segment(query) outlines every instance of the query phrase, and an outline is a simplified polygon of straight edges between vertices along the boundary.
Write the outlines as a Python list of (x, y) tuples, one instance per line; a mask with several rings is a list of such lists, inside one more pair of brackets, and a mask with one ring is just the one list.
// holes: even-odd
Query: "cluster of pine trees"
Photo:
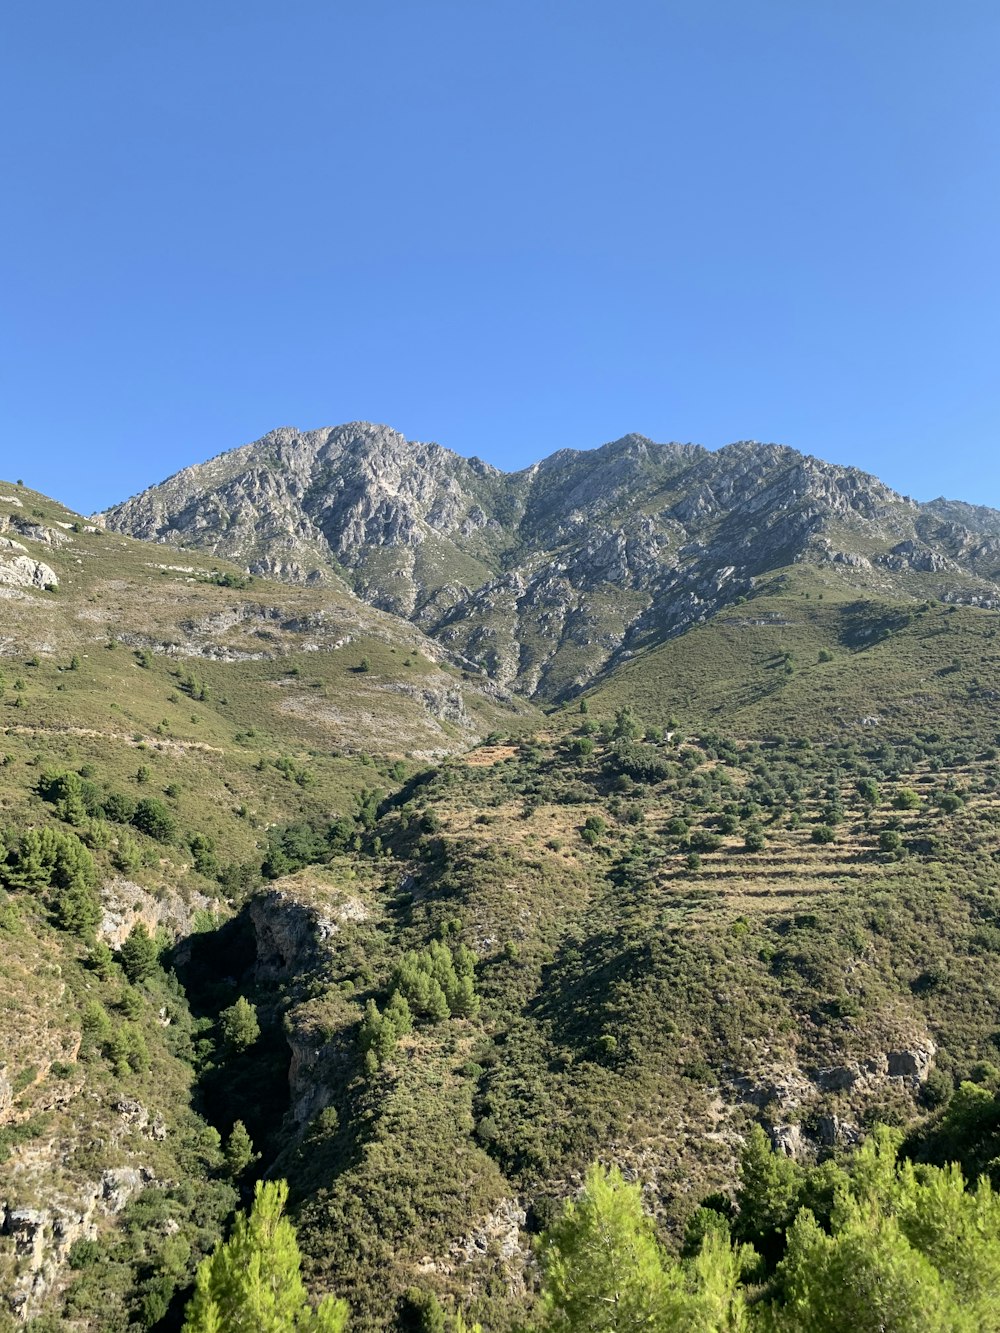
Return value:
[(54, 924), (86, 939), (91, 937), (100, 917), (101, 910), (97, 890), (97, 868), (93, 855), (74, 834), (47, 827), (40, 829), (28, 829), (18, 837), (9, 833), (0, 835), (0, 886), (28, 891), (40, 895), (51, 913)]
[(393, 1054), (399, 1039), (411, 1031), (415, 1016), (435, 1023), (451, 1017), (469, 1017), (478, 1013), (479, 1001), (474, 986), (475, 953), (460, 942), (453, 950), (440, 941), (432, 941), (426, 950), (408, 952), (394, 970), (389, 999), (382, 1011), (374, 1000), (369, 1000), (359, 1034), (367, 1071), (372, 1072)]
[(615, 1168), (592, 1167), (583, 1192), (542, 1237), (539, 1254), (544, 1274), (541, 1323), (547, 1333), (643, 1329), (663, 1333), (969, 1333), (1000, 1329), (1000, 1196), (985, 1178), (969, 1190), (959, 1166), (919, 1166), (897, 1158), (901, 1136), (885, 1128), (877, 1130), (846, 1166), (830, 1162), (808, 1169), (772, 1151), (762, 1130), (756, 1129), (746, 1145), (736, 1206), (719, 1199), (693, 1215), (683, 1255), (675, 1258), (662, 1248), (643, 1209), (640, 1186), (627, 1184)]
[[(659, 1243), (639, 1185), (626, 1182), (618, 1168), (591, 1167), (580, 1195), (569, 1203), (536, 1243), (543, 1280), (540, 1300), (527, 1328), (539, 1333), (907, 1333), (996, 1333), (1000, 1328), (1000, 1195), (984, 1177), (970, 1190), (958, 1165), (935, 1167), (898, 1160), (900, 1135), (885, 1128), (877, 1130), (845, 1166), (831, 1161), (808, 1168), (774, 1152), (760, 1129), (751, 1134), (743, 1155), (740, 1187), (734, 1202), (718, 1196), (693, 1214), (682, 1254), (675, 1257)], [(232, 1237), (199, 1267), (183, 1333), (221, 1333), (250, 1328), (267, 1333), (342, 1333), (350, 1316), (345, 1302), (327, 1296), (315, 1307), (304, 1290), (294, 1229), (282, 1214), (288, 1191), (284, 1182), (258, 1183), (252, 1212), (238, 1218)], [(448, 1319), (435, 1298), (429, 1296), (420, 1328), (472, 1333), (459, 1313)]]

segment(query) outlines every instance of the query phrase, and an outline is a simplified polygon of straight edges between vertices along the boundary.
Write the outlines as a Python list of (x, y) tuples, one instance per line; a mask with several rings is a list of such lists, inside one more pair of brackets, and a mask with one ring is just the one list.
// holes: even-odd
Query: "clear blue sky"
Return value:
[(183, 466), (287, 424), (308, 428), (364, 417), (512, 468), (564, 446), (590, 447), (630, 431), (716, 446), (741, 437), (777, 441), (870, 470), (919, 499), (942, 493), (1000, 506), (1000, 15), (996, 0), (676, 0), (273, 0), (16, 1), (6, 9), (0, 43), (2, 209), (0, 213), (0, 475), (17, 476), (83, 510), (113, 502)]

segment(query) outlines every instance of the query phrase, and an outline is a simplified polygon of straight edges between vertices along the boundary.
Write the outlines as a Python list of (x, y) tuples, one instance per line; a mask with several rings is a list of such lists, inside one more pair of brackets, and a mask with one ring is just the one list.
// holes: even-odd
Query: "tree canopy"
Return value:
[(328, 1295), (315, 1308), (310, 1304), (301, 1275), (301, 1259), (294, 1228), (283, 1214), (289, 1191), (285, 1181), (258, 1182), (250, 1214), (239, 1213), (230, 1238), (198, 1266), (194, 1294), (187, 1309), (183, 1333), (236, 1333), (237, 1329), (255, 1333), (340, 1333), (346, 1327), (347, 1304)]

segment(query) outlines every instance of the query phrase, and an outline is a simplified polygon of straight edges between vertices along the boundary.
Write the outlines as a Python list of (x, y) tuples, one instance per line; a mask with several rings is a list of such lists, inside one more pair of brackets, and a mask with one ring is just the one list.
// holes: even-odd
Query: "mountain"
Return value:
[(917, 596), (990, 607), (1000, 606), (1000, 513), (942, 501), (920, 506), (856, 469), (832, 466), (783, 446), (742, 442), (711, 452), (695, 445), (659, 444), (633, 434), (592, 451), (564, 450), (511, 475), (433, 444), (414, 444), (385, 426), (354, 423), (305, 433), (286, 428), (179, 474), (106, 512), (107, 527), (139, 538), (183, 544), (225, 556), (259, 573), (309, 585), (344, 578), (364, 601), (410, 619), (434, 639), (481, 667), (498, 683), (546, 701), (569, 697), (642, 649), (681, 633), (753, 591), (771, 571), (800, 562), (833, 569), (841, 583), (864, 594)]
[(368, 425), (303, 435), (287, 431), (203, 465), (92, 521), (21, 485), (0, 483), (0, 1237), (0, 1328), (176, 1333), (198, 1263), (228, 1231), (258, 1178), (287, 1179), (310, 1293), (345, 1297), (355, 1333), (454, 1327), (457, 1313), (495, 1333), (529, 1327), (538, 1309), (536, 1243), (594, 1160), (617, 1163), (638, 1183), (661, 1240), (678, 1253), (710, 1211), (739, 1225), (739, 1155), (762, 1126), (774, 1150), (758, 1166), (771, 1222), (761, 1260), (773, 1275), (789, 1220), (772, 1203), (813, 1162), (818, 1225), (829, 1225), (829, 1162), (851, 1163), (876, 1124), (899, 1126), (913, 1160), (944, 1152), (1000, 1186), (1000, 1076), (995, 1015), (1000, 1007), (998, 514), (954, 501), (917, 505), (864, 474), (750, 442), (714, 452), (630, 437), (592, 452), (565, 451), (513, 476)]

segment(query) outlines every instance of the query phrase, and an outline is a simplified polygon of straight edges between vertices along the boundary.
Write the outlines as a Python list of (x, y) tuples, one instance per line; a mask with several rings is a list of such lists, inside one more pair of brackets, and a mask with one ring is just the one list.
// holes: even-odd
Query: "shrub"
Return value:
[(103, 814), (105, 818), (114, 822), (125, 824), (131, 823), (135, 814), (136, 802), (128, 795), (112, 791), (105, 799), (102, 806)]
[(744, 844), (744, 848), (747, 852), (756, 853), (764, 850), (766, 843), (766, 838), (764, 833), (758, 824), (751, 824), (745, 829)]
[(136, 828), (161, 843), (171, 842), (176, 830), (176, 821), (168, 809), (158, 798), (143, 798), (137, 803), (132, 822)]

